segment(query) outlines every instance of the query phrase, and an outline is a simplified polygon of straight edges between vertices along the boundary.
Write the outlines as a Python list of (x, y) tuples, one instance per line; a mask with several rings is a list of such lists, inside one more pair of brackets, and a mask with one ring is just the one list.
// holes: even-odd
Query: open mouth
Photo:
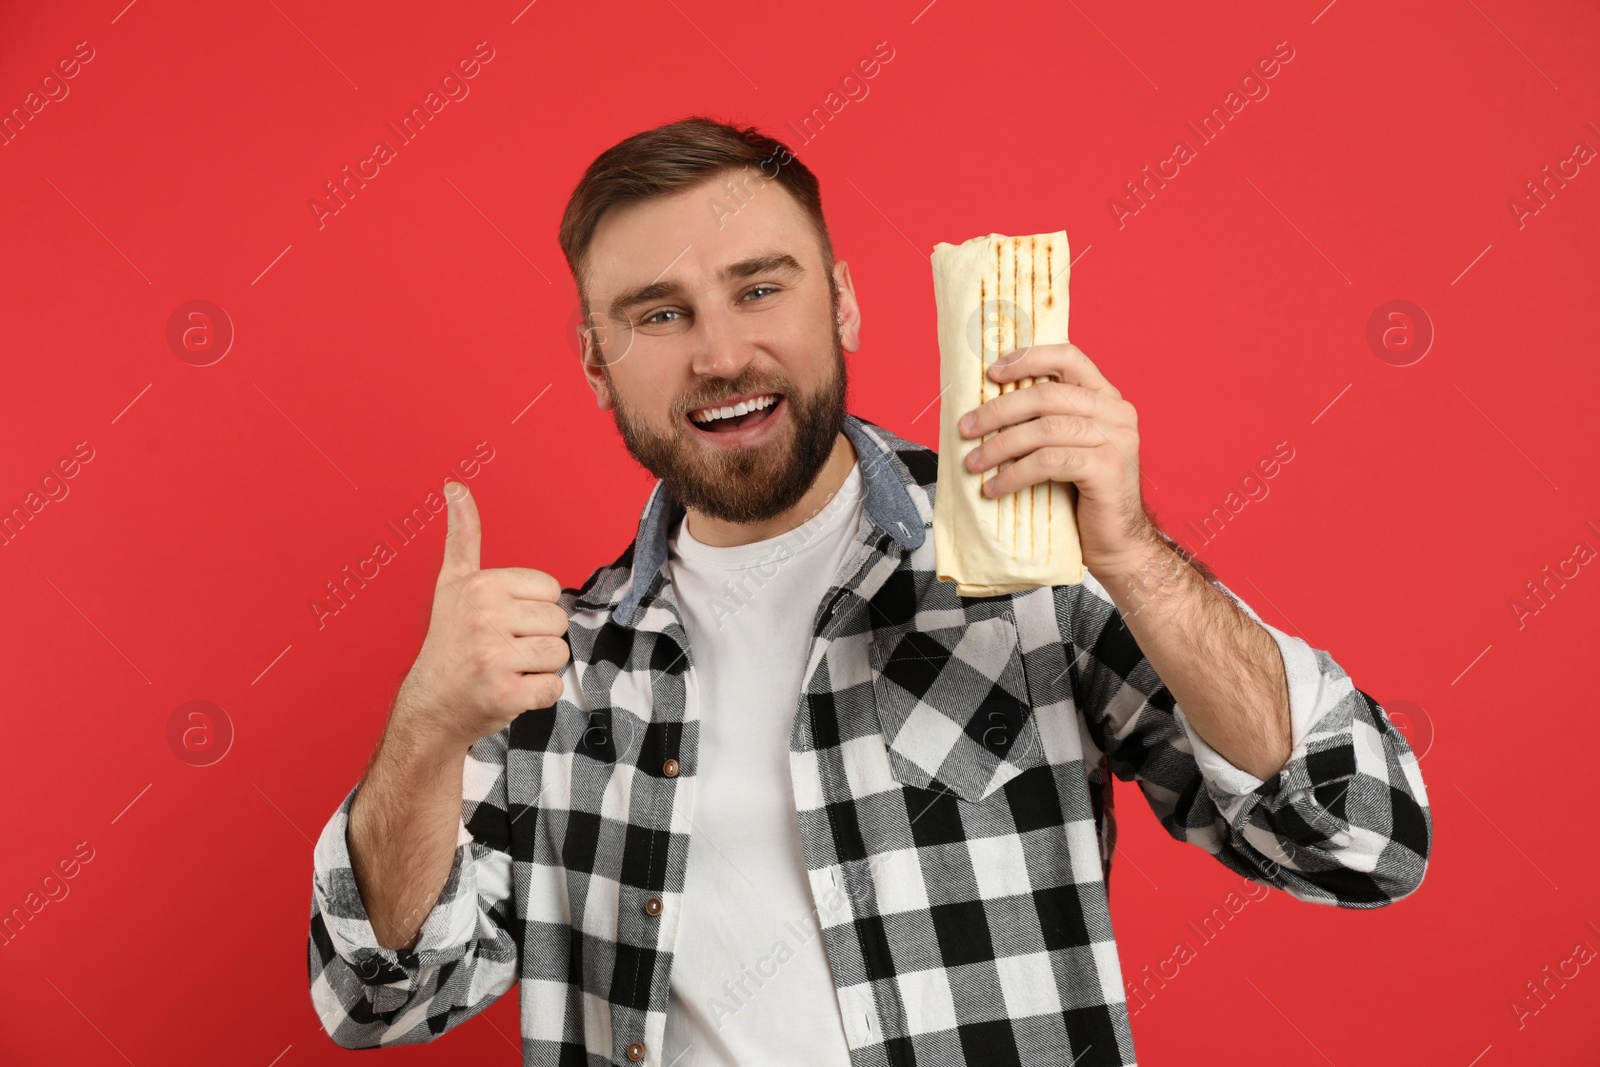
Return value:
[(696, 430), (709, 434), (731, 433), (756, 426), (774, 416), (784, 399), (782, 394), (771, 393), (761, 395), (736, 404), (717, 408), (705, 408), (690, 412), (687, 417)]

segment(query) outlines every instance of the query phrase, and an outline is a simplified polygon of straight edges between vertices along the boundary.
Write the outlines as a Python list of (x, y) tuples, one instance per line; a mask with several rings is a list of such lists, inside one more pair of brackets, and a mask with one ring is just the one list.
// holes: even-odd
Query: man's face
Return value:
[[(589, 249), (587, 291), (592, 313), (584, 369), (602, 409), (610, 408), (630, 454), (684, 504), (722, 521), (750, 524), (768, 520), (791, 508), (804, 496), (833, 450), (845, 412), (847, 377), (843, 352), (857, 350), (859, 318), (846, 264), (825, 271), (819, 238), (799, 204), (780, 186), (755, 180), (740, 186), (743, 207), (718, 177), (669, 196), (612, 209), (602, 218)], [(759, 406), (743, 415), (703, 422), (690, 416), (753, 398)]]

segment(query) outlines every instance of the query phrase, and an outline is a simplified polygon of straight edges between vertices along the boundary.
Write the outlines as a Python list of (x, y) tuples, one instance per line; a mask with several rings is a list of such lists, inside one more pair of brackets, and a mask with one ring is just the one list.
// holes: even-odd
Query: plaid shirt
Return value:
[[(1098, 581), (966, 599), (935, 577), (931, 529), (937, 453), (851, 414), (844, 425), (861, 463), (866, 498), (853, 552), (818, 605), (789, 747), (805, 864), (853, 1066), (992, 1064), (1128, 1065), (1136, 1062), (1107, 893), (1115, 833), (1111, 776), (1135, 782), (1170, 835), (1204, 849), (1230, 870), (1306, 901), (1350, 908), (1376, 908), (1413, 892), (1423, 879), (1433, 828), (1416, 756), (1375, 700), (1358, 689), (1328, 654), (1267, 625), (1285, 660), (1295, 738), (1290, 762), (1265, 782), (1230, 764), (1195, 734)], [(345, 841), (351, 790), (316, 843), (308, 958), (312, 1001), (333, 1041), (351, 1049), (430, 1040), (465, 1021), (518, 984), (525, 1065), (660, 1063), (699, 759), (696, 665), (666, 571), (668, 538), (683, 508), (657, 483), (629, 549), (576, 590), (562, 590), (571, 653), (561, 700), (472, 745), (465, 763), (462, 823), (450, 875), (412, 950), (380, 947), (358, 893)]]

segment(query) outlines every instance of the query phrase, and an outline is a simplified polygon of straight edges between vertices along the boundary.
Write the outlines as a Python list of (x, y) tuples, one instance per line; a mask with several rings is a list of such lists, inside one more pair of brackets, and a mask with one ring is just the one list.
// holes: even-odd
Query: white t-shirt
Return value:
[(848, 1067), (850, 1059), (804, 862), (789, 763), (790, 738), (817, 606), (852, 550), (862, 511), (862, 478), (857, 464), (832, 499), (805, 523), (777, 537), (741, 546), (715, 547), (698, 542), (681, 521), (669, 542), (669, 572), (688, 633), (700, 696), (696, 788), (682, 913), (676, 939), (662, 1063), (668, 1067), (726, 1067), (788, 1063)]

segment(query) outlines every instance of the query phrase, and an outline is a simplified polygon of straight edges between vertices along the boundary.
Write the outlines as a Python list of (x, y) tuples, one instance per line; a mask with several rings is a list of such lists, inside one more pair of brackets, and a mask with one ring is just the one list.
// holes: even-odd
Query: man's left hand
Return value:
[(965, 457), (966, 470), (978, 473), (1000, 468), (983, 486), (984, 496), (994, 499), (1045, 482), (1075, 483), (1079, 494), (1076, 514), (1084, 565), (1099, 578), (1137, 569), (1147, 552), (1161, 541), (1141, 502), (1136, 410), (1077, 346), (1065, 343), (1041, 345), (1008, 353), (988, 367), (988, 376), (997, 383), (1016, 383), (1026, 378), (1047, 379), (1003, 393), (964, 414), (959, 424), (961, 435), (972, 439), (993, 433)]

